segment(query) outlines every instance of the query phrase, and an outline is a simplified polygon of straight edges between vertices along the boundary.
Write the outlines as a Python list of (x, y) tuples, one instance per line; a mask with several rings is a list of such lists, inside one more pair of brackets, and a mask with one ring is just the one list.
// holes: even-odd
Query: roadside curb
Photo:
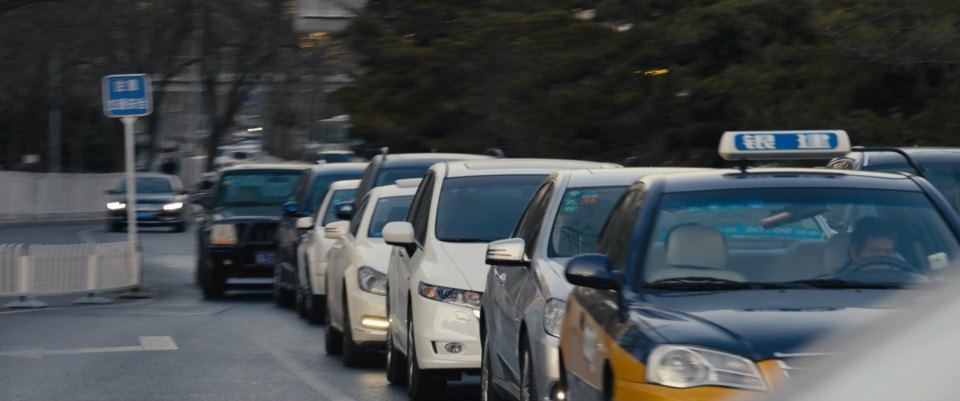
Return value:
[(97, 216), (91, 216), (61, 217), (45, 219), (46, 218), (6, 220), (0, 219), (0, 227), (12, 227), (25, 226), (23, 227), (38, 226), (67, 225), (77, 225), (101, 223), (105, 223), (106, 219), (102, 213), (97, 213)]

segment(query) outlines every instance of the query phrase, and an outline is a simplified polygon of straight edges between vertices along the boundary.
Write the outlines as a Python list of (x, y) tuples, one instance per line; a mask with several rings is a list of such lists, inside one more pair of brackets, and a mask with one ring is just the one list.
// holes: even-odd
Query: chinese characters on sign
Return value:
[(105, 114), (109, 117), (137, 117), (151, 114), (152, 108), (150, 81), (148, 76), (144, 74), (129, 74), (125, 75), (110, 75), (103, 78), (103, 105)]
[(798, 149), (831, 149), (833, 146), (830, 141), (831, 137), (827, 134), (798, 134)]
[(754, 151), (779, 150), (827, 150), (832, 149), (837, 145), (835, 134), (827, 133), (807, 133), (800, 132), (796, 133), (768, 133), (742, 134), (738, 136), (737, 148), (741, 150)]
[(743, 147), (749, 150), (771, 150), (776, 149), (776, 139), (774, 135), (754, 135), (750, 134), (742, 136), (743, 143)]

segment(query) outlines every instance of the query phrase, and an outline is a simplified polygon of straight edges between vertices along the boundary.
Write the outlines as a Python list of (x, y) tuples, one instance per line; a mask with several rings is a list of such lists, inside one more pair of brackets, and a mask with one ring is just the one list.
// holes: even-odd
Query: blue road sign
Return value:
[(719, 150), (720, 155), (727, 160), (780, 160), (829, 158), (841, 156), (850, 151), (850, 142), (847, 133), (842, 130), (825, 130), (821, 131), (731, 131), (725, 132), (721, 139)]
[(102, 81), (103, 108), (106, 117), (138, 117), (152, 114), (152, 94), (150, 78), (145, 74), (126, 74), (124, 75), (109, 75), (104, 77)]

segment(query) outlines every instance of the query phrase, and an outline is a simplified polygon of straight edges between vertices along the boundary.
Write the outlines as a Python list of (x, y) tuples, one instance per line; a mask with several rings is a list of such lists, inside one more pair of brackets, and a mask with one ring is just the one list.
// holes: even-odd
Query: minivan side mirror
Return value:
[(616, 273), (610, 270), (608, 256), (604, 254), (594, 253), (578, 255), (569, 260), (566, 265), (565, 274), (567, 281), (574, 285), (602, 290), (619, 289), (620, 285), (620, 281)]
[(411, 255), (415, 252), (416, 248), (414, 229), (411, 223), (404, 221), (394, 221), (386, 224), (382, 231), (382, 235), (385, 242), (390, 245), (399, 246), (404, 247), (409, 255)]
[(491, 242), (487, 247), (485, 263), (489, 265), (510, 266), (528, 266), (529, 264), (525, 257), (525, 241), (521, 238), (512, 238)]

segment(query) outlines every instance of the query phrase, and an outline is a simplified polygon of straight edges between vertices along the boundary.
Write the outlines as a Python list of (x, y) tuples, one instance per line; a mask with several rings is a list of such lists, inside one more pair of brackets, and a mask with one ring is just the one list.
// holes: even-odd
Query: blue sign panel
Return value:
[(107, 117), (137, 117), (152, 114), (152, 94), (149, 76), (145, 74), (127, 74), (125, 75), (113, 75), (105, 76), (102, 81), (103, 105), (104, 112)]
[(818, 132), (814, 133), (739, 133), (735, 135), (735, 146), (738, 151), (742, 151), (813, 150), (831, 150), (837, 148), (838, 145), (837, 134), (830, 132)]

